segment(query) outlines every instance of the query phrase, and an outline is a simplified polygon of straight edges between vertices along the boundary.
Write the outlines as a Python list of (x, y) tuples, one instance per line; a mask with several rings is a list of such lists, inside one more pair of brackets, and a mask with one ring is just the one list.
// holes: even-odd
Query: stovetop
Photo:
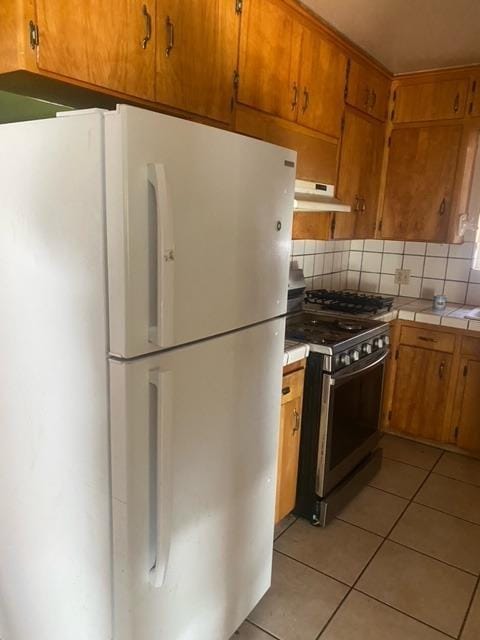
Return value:
[(365, 294), (356, 292), (340, 291), (331, 291), (324, 289), (306, 291), (305, 302), (311, 304), (317, 305), (320, 310), (338, 313), (345, 313), (351, 315), (363, 314), (368, 315), (372, 315), (390, 310), (394, 301), (393, 297)]
[(324, 314), (319, 312), (301, 311), (287, 318), (286, 329), (286, 338), (310, 345), (311, 353), (318, 353), (333, 357), (333, 361), (326, 365), (334, 370), (355, 364), (359, 360), (370, 356), (373, 352), (388, 349), (389, 341), (389, 324), (368, 318), (352, 318), (339, 315), (335, 316)]

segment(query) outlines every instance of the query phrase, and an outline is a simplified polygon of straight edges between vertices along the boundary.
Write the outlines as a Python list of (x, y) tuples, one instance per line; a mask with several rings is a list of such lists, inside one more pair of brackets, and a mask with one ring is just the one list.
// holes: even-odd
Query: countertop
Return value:
[(477, 307), (452, 303), (448, 303), (445, 309), (441, 310), (434, 310), (432, 300), (430, 299), (418, 299), (402, 297), (395, 297), (391, 311), (370, 317), (377, 320), (390, 321), (395, 319), (406, 320), (445, 326), (462, 329), (480, 331), (480, 320), (472, 320), (464, 317), (466, 314)]
[(285, 346), (284, 355), (283, 366), (299, 361), (307, 357), (309, 352), (309, 346), (295, 341), (289, 340), (285, 340)]

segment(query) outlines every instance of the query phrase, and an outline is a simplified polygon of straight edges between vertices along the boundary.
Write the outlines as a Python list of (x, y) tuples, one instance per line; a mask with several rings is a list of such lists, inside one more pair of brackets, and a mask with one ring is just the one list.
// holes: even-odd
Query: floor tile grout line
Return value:
[(467, 519), (449, 512), (425, 503), (417, 501), (413, 502), (415, 504), (427, 507), (440, 513), (454, 517), (464, 522), (475, 525), (480, 526), (480, 522)]
[(405, 500), (409, 501), (412, 499), (409, 497), (404, 496), (406, 495), (401, 495), (373, 485), (370, 484), (366, 485), (367, 486), (382, 492)]
[(444, 474), (446, 473), (441, 473), (437, 471), (432, 471), (435, 475), (450, 479), (460, 483), (465, 484), (469, 486), (475, 487), (480, 490), (480, 484), (478, 484), (461, 479), (448, 475)]
[(298, 518), (298, 516), (295, 516), (295, 519), (283, 530), (275, 537), (274, 535), (273, 545), (275, 545), (275, 542), (285, 533), (291, 528), (291, 526), (297, 522)]
[(472, 608), (473, 602), (478, 591), (480, 595), (480, 576), (477, 577), (477, 581), (475, 586), (468, 606), (458, 636), (458, 638), (461, 638), (468, 619), (468, 617)]
[[(400, 460), (396, 458), (393, 458), (385, 454), (383, 456), (384, 458), (397, 463), (402, 464), (406, 466), (412, 467), (416, 469), (420, 469), (428, 473), (432, 471), (433, 467), (437, 464), (438, 460), (436, 461), (431, 469), (410, 463), (405, 462), (404, 460)], [(443, 451), (439, 458), (439, 460), (442, 456), (444, 452)], [(379, 446), (381, 449), (381, 442)]]
[(247, 617), (247, 620), (251, 625), (265, 633), (272, 638), (274, 638), (274, 640), (281, 640), (279, 637), (273, 634), (262, 627), (258, 624), (253, 622), (249, 619)]
[[(480, 570), (477, 572), (471, 571), (453, 564), (447, 562), (435, 556), (433, 556), (425, 552), (419, 550), (404, 543), (398, 541), (390, 537), (397, 525), (412, 503), (409, 502), (405, 509), (396, 521), (392, 529), (385, 540), (387, 540), (405, 548), (411, 550), (448, 566), (476, 577), (480, 575)], [(367, 529), (355, 523), (353, 523), (336, 516), (337, 519), (347, 524), (355, 527), (367, 533), (373, 534), (383, 538), (383, 534)], [(413, 503), (418, 505), (420, 503)], [(419, 506), (425, 506), (424, 504)]]
[(274, 549), (275, 552), (297, 563), (322, 575), (323, 576), (335, 581), (346, 587), (350, 588), (353, 586), (348, 583), (323, 571), (304, 562), (282, 551)]
[(377, 597), (372, 595), (365, 591), (357, 587), (353, 587), (352, 590), (362, 594), (383, 605), (388, 607), (393, 610), (437, 632), (441, 633), (447, 637), (457, 640), (458, 636), (453, 635), (426, 622), (392, 605), (381, 600)]
[(319, 633), (315, 638), (315, 640), (319, 640), (328, 627), (331, 622), (341, 608), (352, 591), (354, 587), (349, 587), (346, 593), (340, 601), (337, 606), (329, 617), (328, 619), (321, 629)]

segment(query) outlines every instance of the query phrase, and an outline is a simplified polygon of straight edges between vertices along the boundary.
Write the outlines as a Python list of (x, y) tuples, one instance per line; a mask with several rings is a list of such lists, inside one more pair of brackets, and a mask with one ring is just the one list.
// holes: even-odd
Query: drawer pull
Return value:
[(460, 94), (458, 91), (455, 97), (453, 105), (453, 109), (454, 113), (457, 113), (459, 110), (459, 108)]
[(422, 336), (418, 336), (418, 340), (425, 341), (423, 342), (437, 343), (438, 341), (439, 340), (434, 338)]
[(439, 208), (439, 215), (442, 216), (446, 213), (447, 203), (447, 202), (446, 198), (443, 198)]
[(142, 14), (144, 19), (145, 27), (145, 33), (144, 37), (141, 42), (142, 49), (146, 49), (148, 44), (151, 39), (152, 35), (152, 22), (151, 15), (149, 14), (147, 6), (144, 3), (142, 10)]
[(293, 433), (299, 431), (300, 425), (300, 416), (299, 412), (295, 409), (293, 412), (294, 420)]
[(445, 368), (445, 364), (446, 364), (444, 360), (441, 361), (439, 368), (439, 378), (443, 380)]
[(289, 394), (291, 390), (290, 386), (287, 386), (282, 388), (282, 395), (287, 395)]
[(293, 93), (292, 95), (291, 108), (293, 112), (296, 108), (298, 103), (298, 88), (295, 82), (292, 87), (292, 91)]

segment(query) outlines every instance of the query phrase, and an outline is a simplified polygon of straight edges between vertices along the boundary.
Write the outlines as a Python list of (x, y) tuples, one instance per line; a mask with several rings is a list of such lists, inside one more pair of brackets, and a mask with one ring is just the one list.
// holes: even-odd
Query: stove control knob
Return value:
[(384, 335), (386, 336), (383, 336), (384, 344), (385, 346), (389, 346), (390, 344), (390, 339), (388, 335)]
[(355, 349), (356, 350), (352, 350), (349, 355), (351, 360), (351, 362), (355, 362), (359, 360), (360, 356), (360, 352), (359, 351)]
[(340, 362), (342, 366), (346, 366), (350, 365), (351, 359), (350, 360), (350, 355), (346, 353), (342, 353), (340, 357)]
[(376, 338), (373, 342), (374, 347), (378, 350), (383, 348), (384, 345), (384, 341), (382, 337), (378, 337), (380, 338)]
[(366, 343), (362, 345), (362, 353), (366, 355), (371, 354), (372, 352), (372, 346), (370, 343)]

